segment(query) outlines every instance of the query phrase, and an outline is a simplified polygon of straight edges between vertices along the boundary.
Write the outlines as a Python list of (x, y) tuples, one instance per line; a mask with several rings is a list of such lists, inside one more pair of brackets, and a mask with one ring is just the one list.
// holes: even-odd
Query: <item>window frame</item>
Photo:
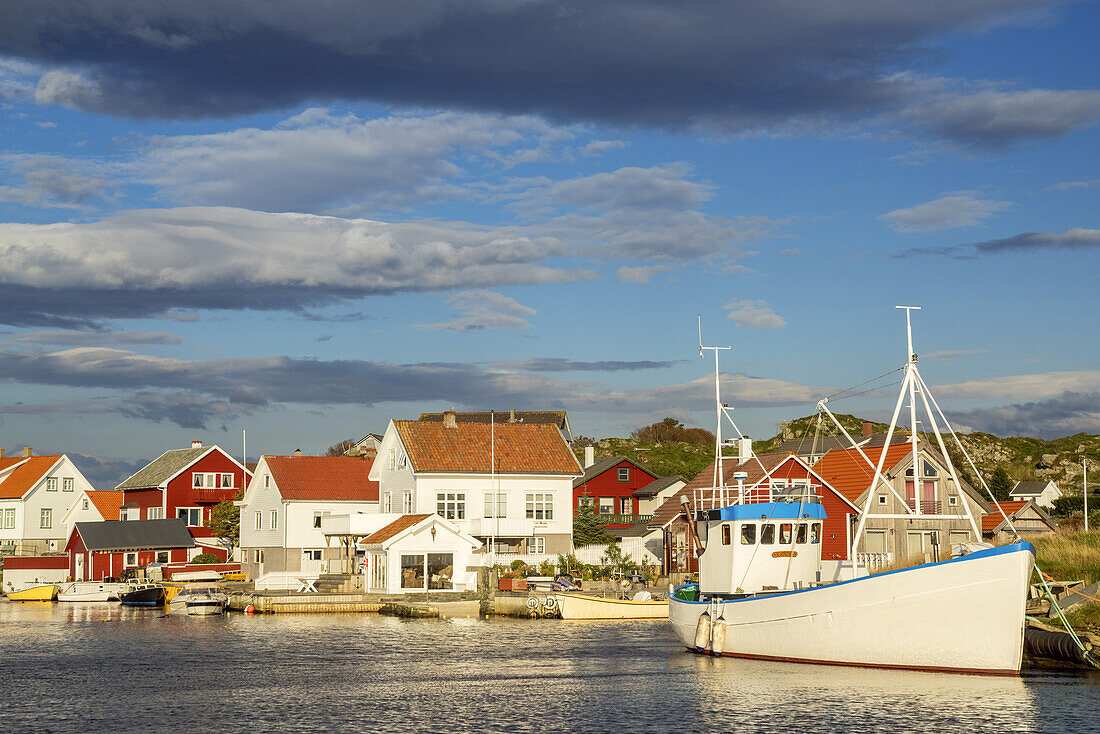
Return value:
[(138, 567), (138, 552), (124, 552), (124, 568), (131, 567)]
[(466, 520), (466, 492), (436, 492), (436, 514), (445, 519), (454, 520)]
[(52, 518), (53, 508), (49, 507), (40, 508), (40, 529), (52, 529)]
[(2, 529), (15, 529), (16, 525), (16, 512), (15, 508), (3, 508), (0, 511), (0, 525), (2, 525)]
[(545, 537), (533, 536), (527, 539), (528, 549), (528, 553), (541, 554), (545, 554)]
[(254, 530), (259, 531), (263, 530), (262, 523), (262, 511), (256, 510), (258, 511), (254, 511)]
[(507, 518), (508, 509), (507, 506), (507, 492), (495, 491), (487, 491), (483, 493), (483, 517), (488, 519), (497, 518)]
[(162, 507), (158, 506), (151, 506), (146, 509), (146, 519), (162, 519)]
[(50, 492), (58, 492), (58, 486), (57, 477), (47, 477), (45, 491)]
[(620, 483), (628, 483), (630, 480), (630, 467), (617, 467), (617, 481)]
[(554, 497), (553, 493), (543, 492), (535, 492), (533, 493), (526, 493), (525, 500), (525, 519), (531, 519), (539, 521), (549, 521), (554, 519), (553, 507), (554, 503)]
[(402, 491), (402, 510), (403, 514), (410, 514), (413, 512), (412, 491)]
[(279, 521), (279, 513), (278, 509), (272, 509), (270, 512), (270, 530), (277, 530)]
[[(201, 507), (186, 506), (182, 507), (177, 507), (177, 518), (184, 520), (186, 527), (203, 527), (203, 513)], [(193, 513), (197, 513), (198, 523), (193, 525), (191, 522)], [(181, 516), (180, 512), (186, 512), (187, 516), (185, 517)]]
[(757, 526), (755, 522), (745, 522), (741, 524), (740, 541), (740, 545), (756, 545), (757, 535), (756, 530)]
[(74, 479), (71, 477), (63, 477), (62, 480), (62, 492), (74, 492)]

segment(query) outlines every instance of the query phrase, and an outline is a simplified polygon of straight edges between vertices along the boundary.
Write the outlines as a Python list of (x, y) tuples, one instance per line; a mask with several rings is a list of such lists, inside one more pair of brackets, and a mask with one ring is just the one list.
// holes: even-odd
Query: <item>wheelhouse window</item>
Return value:
[(756, 527), (755, 523), (743, 523), (741, 527), (741, 545), (753, 545), (756, 541)]
[(465, 500), (465, 493), (437, 493), (437, 514), (446, 519), (465, 519), (466, 515)]
[(183, 520), (188, 527), (200, 527), (202, 524), (202, 512), (201, 508), (178, 508), (177, 513), (177, 517)]
[(808, 537), (808, 523), (799, 523), (797, 528), (796, 543), (801, 544), (807, 543)]
[(811, 538), (810, 542), (813, 544), (819, 543), (821, 535), (821, 523), (816, 522), (811, 524)]
[(775, 524), (771, 523), (761, 525), (761, 544), (775, 544)]
[(791, 544), (793, 527), (791, 523), (782, 523), (780, 526), (780, 536), (779, 543), (782, 545), (786, 545)]
[(534, 493), (526, 495), (526, 518), (540, 520), (553, 520), (553, 495), (549, 493)]
[(629, 467), (620, 467), (617, 471), (617, 478), (619, 482), (629, 482), (630, 478), (630, 471)]

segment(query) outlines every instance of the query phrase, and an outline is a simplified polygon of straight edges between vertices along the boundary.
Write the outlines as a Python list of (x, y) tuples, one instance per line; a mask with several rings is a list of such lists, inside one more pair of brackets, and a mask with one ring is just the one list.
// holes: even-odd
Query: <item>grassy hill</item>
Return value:
[[(689, 480), (709, 465), (713, 459), (714, 447), (680, 442), (648, 443), (630, 438), (605, 438), (594, 442), (596, 458), (612, 456), (625, 456), (658, 476), (668, 476), (679, 475)], [(584, 448), (578, 446), (573, 449), (583, 466)]]

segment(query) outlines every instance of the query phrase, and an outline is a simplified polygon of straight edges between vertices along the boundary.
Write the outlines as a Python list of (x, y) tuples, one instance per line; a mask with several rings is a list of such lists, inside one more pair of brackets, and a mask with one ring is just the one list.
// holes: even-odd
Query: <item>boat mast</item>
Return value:
[[(716, 418), (715, 449), (715, 459), (712, 486), (716, 490), (722, 490), (722, 499), (724, 502), (724, 479), (725, 475), (722, 464), (723, 460), (722, 419), (725, 408), (721, 400), (720, 388), (719, 351), (731, 351), (733, 347), (704, 346), (702, 342), (701, 325), (701, 314), (698, 318), (699, 342), (699, 357), (703, 358), (705, 349), (714, 351), (715, 369), (715, 396)], [(711, 498), (717, 500), (717, 496)]]
[[(916, 387), (912, 372), (916, 370), (917, 355), (914, 353), (913, 346), (911, 322), (911, 310), (921, 310), (921, 306), (895, 306), (895, 308), (905, 310), (907, 335), (906, 378), (909, 388), (910, 436), (912, 451), (913, 493), (914, 491), (913, 508), (916, 515), (922, 514), (922, 492), (920, 480), (920, 468), (918, 464), (917, 426), (916, 411)], [(884, 456), (887, 449), (883, 449)]]

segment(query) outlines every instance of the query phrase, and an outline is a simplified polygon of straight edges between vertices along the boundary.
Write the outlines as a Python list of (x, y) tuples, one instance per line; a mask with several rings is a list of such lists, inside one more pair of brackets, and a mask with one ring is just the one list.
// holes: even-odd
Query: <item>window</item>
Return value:
[(811, 544), (815, 544), (820, 542), (821, 532), (821, 523), (815, 523), (817, 522), (811, 524)]
[(138, 554), (135, 552), (128, 552), (124, 554), (124, 567), (136, 567), (138, 564)]
[(262, 512), (256, 511), (254, 514), (254, 530), (262, 530)]
[(741, 545), (753, 545), (756, 541), (756, 525), (753, 523), (744, 523), (741, 527)]
[(620, 514), (625, 515), (631, 515), (633, 507), (632, 508), (633, 503), (632, 498), (628, 497), (620, 498)]
[(403, 513), (408, 514), (413, 511), (412, 500), (412, 493), (408, 491), (402, 493), (402, 509)]
[(264, 550), (255, 550), (255, 562), (262, 565), (264, 562)]
[(401, 554), (401, 588), (408, 589), (422, 589), (425, 587), (424, 580), (424, 568), (425, 556), (422, 554)]
[(147, 519), (162, 519), (162, 507), (148, 507), (147, 510)]
[(248, 551), (246, 550), (241, 550), (241, 559), (242, 563), (248, 563)]
[(544, 494), (538, 493), (526, 495), (526, 518), (540, 520), (553, 520), (553, 495), (548, 493)]
[(321, 519), (322, 515), (320, 511), (315, 511), (313, 514), (313, 528), (321, 528)]
[(447, 553), (428, 553), (427, 558), (427, 577), (429, 589), (447, 590), (452, 589), (451, 579), (454, 573), (453, 554)]
[(177, 516), (184, 521), (188, 527), (198, 527), (202, 526), (202, 512), (201, 508), (177, 508)]
[(730, 545), (731, 541), (731, 532), (729, 524), (722, 524), (722, 545)]
[(808, 535), (808, 523), (799, 523), (797, 528), (796, 543), (801, 544), (807, 543)]
[(304, 560), (311, 561), (322, 561), (323, 550), (303, 550), (303, 556)]
[(52, 527), (52, 508), (42, 508), (40, 516), (40, 527), (44, 529)]
[(385, 557), (380, 554), (371, 554), (370, 563), (372, 578), (372, 586), (376, 589), (385, 589), (387, 585), (386, 578), (386, 563), (382, 561)]
[(884, 530), (869, 531), (865, 532), (865, 540), (864, 544), (867, 553), (874, 553), (883, 554), (887, 552), (887, 532)]
[(397, 467), (396, 454), (396, 449), (390, 449), (389, 454), (389, 468), (394, 471)]
[(447, 519), (465, 519), (465, 493), (437, 493), (437, 514)]
[(66, 492), (70, 492), (74, 491), (74, 481), (72, 477), (67, 477), (62, 479), (62, 491)]
[(383, 512), (388, 513), (392, 512), (392, 494), (388, 492), (384, 494), (383, 501)]
[(609, 515), (614, 513), (614, 497), (600, 497), (599, 499), (598, 514), (607, 514)]
[(630, 472), (629, 467), (620, 467), (617, 471), (617, 477), (619, 482), (629, 482), (630, 476)]
[(888, 500), (886, 495), (879, 495), (878, 498), (878, 503), (881, 505), (886, 505)]
[(15, 529), (15, 509), (13, 508), (3, 509), (2, 525), (4, 529)]
[(82, 510), (88, 510), (89, 508), (89, 501), (86, 497), (82, 502)]
[(270, 513), (270, 527), (272, 530), (277, 529), (278, 525), (278, 511), (273, 509)]
[(48, 477), (46, 481), (46, 491), (53, 492), (57, 492), (57, 478), (53, 477)]
[(970, 540), (970, 531), (949, 531), (949, 543), (953, 544), (958, 543), (968, 543)]
[(507, 494), (504, 492), (488, 492), (484, 494), (484, 518), (502, 518), (507, 517)]
[(780, 538), (779, 543), (782, 545), (786, 545), (792, 543), (792, 524), (788, 523), (784, 523), (780, 525)]
[(269, 489), (270, 485), (270, 479), (271, 479), (270, 475), (265, 475), (264, 478), (264, 487)]
[(231, 473), (193, 473), (193, 487), (198, 488), (232, 488), (234, 485), (234, 475)]
[(532, 537), (527, 540), (528, 552), (538, 554), (545, 554), (545, 537)]
[(156, 551), (156, 562), (160, 564), (166, 564), (170, 562), (170, 551)]
[(949, 497), (948, 502), (949, 506), (958, 506), (958, 496), (953, 495)]
[(761, 544), (775, 544), (775, 525), (770, 523), (762, 525), (761, 534)]

